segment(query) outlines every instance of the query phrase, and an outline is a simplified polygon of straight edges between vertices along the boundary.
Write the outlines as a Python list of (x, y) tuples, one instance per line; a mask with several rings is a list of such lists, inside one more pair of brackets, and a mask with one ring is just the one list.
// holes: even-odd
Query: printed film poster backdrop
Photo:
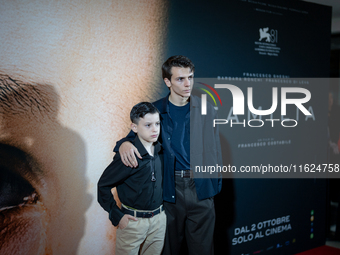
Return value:
[(19, 1), (1, 0), (0, 8), (0, 150), (0, 255), (27, 254), (33, 255), (52, 254), (75, 255), (114, 254), (116, 230), (108, 219), (108, 215), (97, 202), (97, 183), (103, 171), (112, 160), (114, 144), (128, 133), (130, 124), (129, 115), (132, 106), (142, 101), (154, 101), (162, 84), (159, 73), (163, 60), (167, 11), (165, 1), (151, 0), (136, 1), (114, 0)]
[[(206, 5), (204, 1), (172, 1), (169, 6), (169, 26), (167, 52), (168, 56), (180, 53), (192, 59), (196, 66), (194, 92), (200, 97), (205, 94), (209, 103), (216, 107), (220, 119), (229, 122), (219, 125), (224, 166), (233, 166), (239, 170), (241, 166), (287, 166), (298, 167), (303, 164), (327, 164), (327, 130), (328, 80), (318, 79), (329, 77), (331, 11), (330, 7), (299, 1), (233, 0), (231, 1), (213, 1)], [(215, 199), (217, 219), (215, 235), (216, 254), (292, 254), (325, 244), (326, 194), (326, 179), (316, 178), (305, 171), (301, 176), (281, 176), (274, 174), (269, 177), (248, 175), (239, 176), (234, 174), (235, 178), (224, 178), (222, 192)], [(313, 114), (306, 116), (300, 109), (287, 107), (287, 115), (281, 119), (281, 101), (282, 89), (295, 87), (304, 88), (310, 92), (311, 98), (305, 106)], [(278, 106), (272, 118), (281, 120), (273, 127), (267, 121), (263, 127), (252, 127), (247, 124), (249, 119), (257, 119), (261, 117), (249, 111), (247, 106), (248, 86), (253, 88), (253, 104), (256, 109), (269, 109), (272, 104), (273, 88), (277, 88)], [(216, 84), (232, 84), (240, 89), (244, 97), (245, 113), (233, 114), (232, 109), (235, 98), (229, 89), (214, 86)], [(290, 128), (283, 127), (280, 122), (287, 118), (297, 120), (298, 126)], [(303, 93), (287, 93), (288, 97), (303, 98), (307, 95)], [(260, 125), (258, 120), (254, 120), (250, 125)], [(239, 123), (231, 127), (231, 121)]]

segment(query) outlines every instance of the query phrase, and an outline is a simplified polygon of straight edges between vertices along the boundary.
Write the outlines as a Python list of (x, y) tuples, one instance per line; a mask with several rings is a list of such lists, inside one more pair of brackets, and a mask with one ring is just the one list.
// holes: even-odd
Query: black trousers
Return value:
[(191, 178), (183, 178), (179, 176), (175, 176), (176, 192), (176, 203), (172, 203), (164, 202), (164, 206), (167, 217), (167, 227), (163, 252), (162, 255), (177, 255), (183, 253), (183, 240), (186, 240), (188, 253), (190, 255), (210, 255), (214, 254), (213, 242), (213, 238), (215, 222), (215, 217), (214, 200), (211, 198), (199, 201), (197, 195), (194, 180)]

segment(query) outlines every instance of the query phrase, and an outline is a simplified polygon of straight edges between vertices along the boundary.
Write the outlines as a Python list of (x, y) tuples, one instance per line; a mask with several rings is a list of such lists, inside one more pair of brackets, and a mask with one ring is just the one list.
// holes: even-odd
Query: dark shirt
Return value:
[(171, 119), (173, 123), (173, 130), (171, 140), (171, 147), (173, 150), (176, 158), (175, 165), (175, 170), (190, 170), (190, 132), (189, 134), (190, 126), (190, 120), (185, 116), (190, 116), (190, 103), (183, 106), (177, 106), (169, 102), (169, 111)]
[[(163, 198), (165, 201), (175, 203), (176, 199), (175, 182), (175, 177), (174, 173), (175, 167), (175, 156), (172, 148), (171, 147), (171, 139), (173, 131), (173, 124), (169, 112), (169, 95), (153, 103), (160, 112), (161, 118), (161, 137), (160, 141), (162, 144), (164, 154), (163, 189)], [(207, 141), (209, 145), (204, 144), (204, 148), (209, 148), (214, 147), (215, 151), (210, 160), (216, 164), (223, 165), (220, 146), (218, 129), (214, 129), (212, 124), (203, 132), (202, 127), (192, 128), (193, 134), (190, 134), (191, 137), (201, 137), (209, 134), (209, 137), (213, 136), (214, 138)], [(197, 195), (199, 200), (201, 200), (212, 197), (219, 193), (222, 186), (222, 182), (221, 178), (194, 178)], [(201, 117), (201, 112), (200, 99), (197, 97), (192, 95), (190, 98), (190, 114), (186, 115), (185, 121), (190, 121), (190, 115), (191, 115), (193, 119)], [(215, 109), (208, 104), (206, 119), (207, 123), (212, 123), (213, 119), (217, 118)], [(136, 135), (132, 130), (128, 135), (128, 136), (118, 141), (114, 149), (117, 153), (121, 144), (126, 141), (132, 141)], [(189, 125), (184, 128), (189, 129)], [(184, 132), (191, 132), (189, 130)]]
[[(142, 157), (142, 159), (137, 158), (138, 162), (138, 168), (131, 168), (124, 165), (121, 160), (119, 152), (115, 154), (113, 161), (105, 170), (98, 183), (98, 201), (103, 208), (109, 213), (109, 218), (115, 227), (118, 225), (120, 220), (124, 215), (124, 214), (117, 205), (110, 190), (114, 187), (117, 187), (117, 191), (121, 202), (125, 205), (140, 210), (153, 210), (158, 208), (163, 202), (162, 195), (162, 181), (163, 157), (160, 143), (156, 142), (154, 149), (154, 156), (149, 155), (147, 151), (137, 136), (132, 143), (136, 146)], [(153, 169), (156, 181), (151, 181)]]

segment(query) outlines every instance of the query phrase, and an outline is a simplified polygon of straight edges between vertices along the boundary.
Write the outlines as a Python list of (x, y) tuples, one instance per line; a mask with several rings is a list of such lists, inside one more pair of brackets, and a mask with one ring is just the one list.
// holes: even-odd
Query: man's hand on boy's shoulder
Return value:
[(138, 221), (138, 219), (137, 218), (130, 215), (129, 214), (125, 214), (121, 219), (118, 225), (118, 226), (120, 229), (124, 229), (129, 223), (129, 219), (136, 221)]
[(122, 143), (120, 147), (119, 148), (119, 152), (121, 159), (122, 163), (126, 166), (133, 168), (138, 166), (138, 161), (137, 163), (136, 154), (138, 158), (142, 159), (142, 158), (138, 150), (137, 149), (131, 142), (127, 141), (123, 143)]

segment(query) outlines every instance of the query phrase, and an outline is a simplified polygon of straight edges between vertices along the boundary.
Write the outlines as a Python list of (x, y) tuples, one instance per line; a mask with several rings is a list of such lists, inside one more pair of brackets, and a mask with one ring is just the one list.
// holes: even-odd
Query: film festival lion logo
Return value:
[(264, 27), (266, 28), (260, 28), (259, 31), (259, 37), (260, 35), (259, 41), (263, 41), (265, 38), (265, 42), (272, 43), (277, 43), (278, 41), (278, 31), (273, 29), (270, 29), (269, 31), (269, 27)]

